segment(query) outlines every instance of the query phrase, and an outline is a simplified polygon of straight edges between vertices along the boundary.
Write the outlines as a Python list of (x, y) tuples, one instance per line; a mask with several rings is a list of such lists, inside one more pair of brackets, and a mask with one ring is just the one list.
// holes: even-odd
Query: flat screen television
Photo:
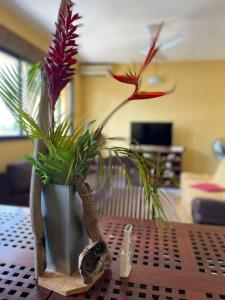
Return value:
[(133, 122), (135, 123), (131, 123), (131, 144), (151, 145), (158, 146), (171, 146), (172, 144), (172, 123), (139, 123)]

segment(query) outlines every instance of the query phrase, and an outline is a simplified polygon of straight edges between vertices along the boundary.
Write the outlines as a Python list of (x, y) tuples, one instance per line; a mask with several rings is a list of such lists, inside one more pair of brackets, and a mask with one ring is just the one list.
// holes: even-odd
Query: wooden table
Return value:
[[(117, 217), (102, 217), (101, 222), (101, 227), (111, 249), (113, 260), (111, 271), (107, 271), (95, 286), (87, 293), (67, 298), (103, 300), (139, 300), (143, 299), (196, 300), (225, 299), (225, 228), (213, 226), (190, 225), (170, 223), (168, 227), (160, 231), (149, 221), (142, 221)], [(34, 279), (33, 256), (33, 240), (28, 209), (14, 207), (0, 206), (0, 299), (47, 299), (54, 300), (66, 298), (43, 288), (37, 286)], [(132, 270), (128, 279), (119, 278), (119, 255), (121, 247), (124, 226), (129, 223), (134, 224), (133, 241)]]

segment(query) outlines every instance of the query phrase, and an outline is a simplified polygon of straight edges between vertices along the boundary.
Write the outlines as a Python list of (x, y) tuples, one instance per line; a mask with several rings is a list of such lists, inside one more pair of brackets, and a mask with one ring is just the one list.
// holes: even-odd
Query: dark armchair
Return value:
[(24, 161), (19, 161), (8, 165), (5, 172), (0, 174), (0, 204), (12, 205), (23, 206), (29, 206), (29, 192), (30, 186), (31, 170), (32, 170), (31, 166), (28, 162)]
[(197, 198), (193, 200), (192, 207), (192, 213), (193, 221), (196, 223), (204, 224), (221, 225), (225, 225), (225, 202), (212, 199), (201, 198)]

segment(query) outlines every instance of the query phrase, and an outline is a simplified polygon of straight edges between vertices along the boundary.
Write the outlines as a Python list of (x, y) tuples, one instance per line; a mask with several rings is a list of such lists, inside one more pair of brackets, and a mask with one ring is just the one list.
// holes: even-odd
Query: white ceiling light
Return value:
[(165, 79), (164, 77), (157, 75), (153, 75), (149, 77), (147, 81), (148, 84), (151, 85), (158, 85), (163, 83)]
[(177, 35), (175, 36), (174, 36), (166, 40), (159, 45), (160, 52), (161, 51), (167, 50), (176, 46), (182, 42), (183, 42), (184, 38), (182, 35)]
[[(158, 45), (159, 50), (156, 56), (158, 60), (166, 60), (165, 54), (161, 52), (163, 52), (171, 48), (175, 47), (179, 44), (183, 42), (184, 38), (181, 34), (176, 34), (172, 33), (173, 36), (165, 39)], [(146, 28), (147, 33), (149, 34), (149, 38), (152, 39), (152, 38), (159, 27), (160, 25), (160, 23), (155, 23), (153, 24), (149, 24)], [(141, 50), (141, 53), (145, 55), (147, 54), (149, 50), (149, 46), (148, 46)], [(165, 35), (167, 36), (172, 34), (170, 32), (169, 34), (166, 30), (167, 25), (164, 25), (163, 28), (164, 37)]]

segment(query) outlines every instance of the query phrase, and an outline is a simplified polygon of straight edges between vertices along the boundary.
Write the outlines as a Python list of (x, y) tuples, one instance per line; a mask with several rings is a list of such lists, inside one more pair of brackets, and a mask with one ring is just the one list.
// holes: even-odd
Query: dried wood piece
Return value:
[(40, 212), (41, 210), (40, 204), (41, 192), (41, 184), (40, 179), (35, 173), (34, 167), (32, 171), (32, 172), (30, 192), (30, 202), (31, 222), (33, 231), (34, 241), (34, 254), (35, 276), (36, 280), (40, 274), (41, 275), (45, 270), (46, 268), (46, 263), (45, 242), (44, 229), (43, 220)]
[[(30, 204), (31, 220), (34, 238), (34, 254), (35, 276), (36, 279), (45, 271), (46, 267), (45, 238), (44, 231), (44, 224), (41, 212), (41, 197), (42, 185), (41, 181), (39, 177), (35, 172), (35, 168), (33, 167), (31, 180), (30, 195)], [(48, 120), (48, 94), (47, 83), (44, 77), (43, 79), (42, 90), (39, 106), (38, 123), (41, 129), (46, 132), (47, 128)], [(38, 140), (35, 141), (34, 156), (37, 159), (40, 152), (45, 153), (47, 150), (45, 146)]]
[(108, 255), (108, 251), (106, 243), (103, 241), (98, 241), (100, 242), (95, 242), (95, 243), (86, 247), (80, 255), (78, 268), (81, 275), (83, 279), (85, 284), (91, 284), (93, 280), (93, 279), (96, 275), (97, 274), (104, 270), (105, 266), (105, 262)]
[(103, 240), (103, 237), (100, 230), (99, 231), (98, 222), (98, 217), (95, 205), (93, 194), (90, 187), (85, 181), (84, 179), (80, 177), (76, 177), (75, 180), (75, 185), (83, 203), (83, 218), (85, 227), (88, 235), (93, 242)]
[(104, 243), (106, 248), (107, 254), (104, 258), (104, 268), (110, 267), (109, 266), (111, 262), (111, 256), (106, 243), (100, 230), (98, 224), (98, 216), (95, 204), (95, 200), (93, 194), (93, 193), (89, 185), (85, 181), (84, 179), (80, 177), (76, 177), (75, 180), (75, 185), (83, 204), (83, 220), (87, 233), (89, 237), (93, 242), (93, 243), (98, 242)]

